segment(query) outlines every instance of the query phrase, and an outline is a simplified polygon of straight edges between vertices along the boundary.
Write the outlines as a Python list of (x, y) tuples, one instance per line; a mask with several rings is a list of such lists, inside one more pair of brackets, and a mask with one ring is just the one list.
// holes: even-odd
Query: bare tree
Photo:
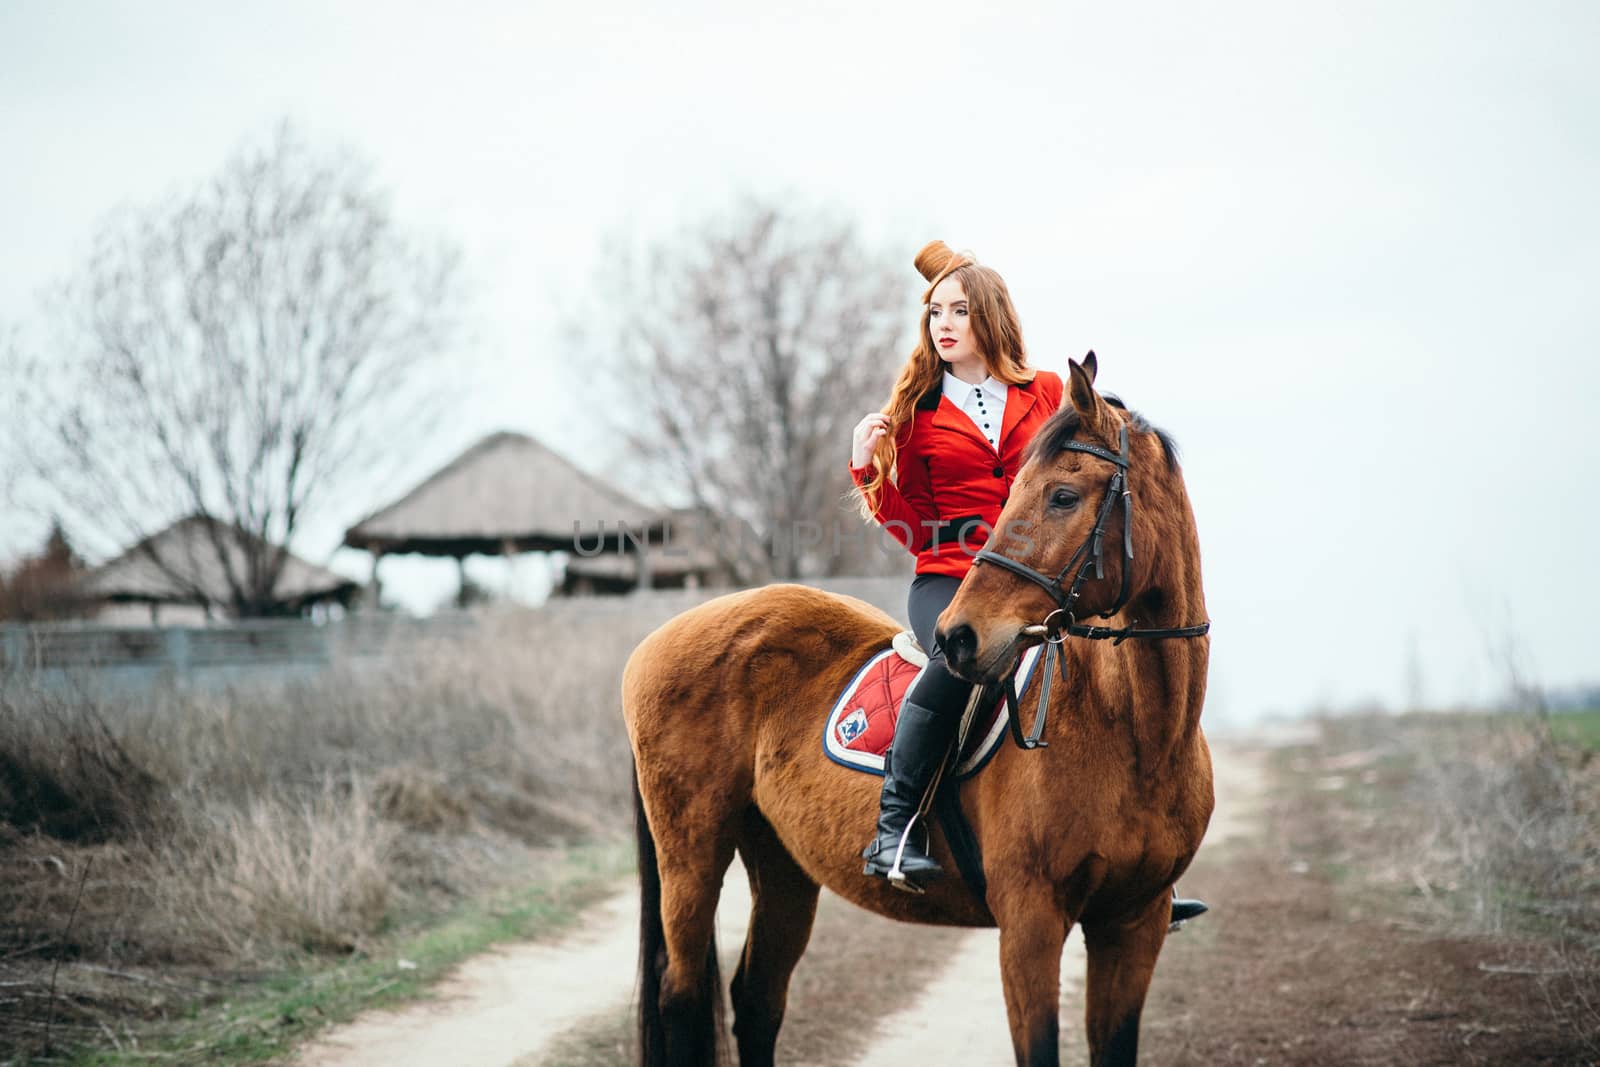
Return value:
[[(16, 410), (12, 448), (28, 465), (35, 493), (84, 533), (121, 544), (140, 542), (155, 526), (188, 516), (200, 516), (235, 615), (271, 614), (281, 608), (274, 591), (288, 558), (287, 546), (314, 508), (328, 506), (352, 476), (362, 476), (401, 440), (413, 441), (431, 378), (459, 329), (459, 293), (454, 249), (404, 232), (363, 161), (347, 152), (318, 151), (285, 123), (269, 139), (236, 152), (213, 179), (165, 204), (115, 215), (100, 229), (84, 267), (55, 293), (49, 311), (54, 341), (31, 351), (15, 345), (2, 357)], [(194, 581), (192, 569), (162, 557), (156, 541), (147, 540), (153, 561), (180, 589)]]
[(589, 317), (616, 332), (585, 339), (606, 344), (619, 367), (618, 429), (632, 460), (646, 465), (665, 489), (722, 521), (710, 538), (720, 557), (744, 580), (863, 570), (875, 564), (866, 532), (845, 502), (850, 429), (886, 396), (913, 313), (915, 275), (864, 244), (849, 222), (810, 210), (748, 200), (729, 217), (705, 220), (639, 251), (614, 242), (602, 262), (604, 305)]

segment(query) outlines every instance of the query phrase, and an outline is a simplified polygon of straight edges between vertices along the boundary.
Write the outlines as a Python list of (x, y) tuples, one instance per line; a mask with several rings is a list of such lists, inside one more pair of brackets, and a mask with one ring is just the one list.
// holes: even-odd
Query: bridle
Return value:
[[(1065, 442), (1063, 449), (1087, 453), (1112, 463), (1118, 468), (1109, 480), (1091, 533), (1053, 578), (988, 547), (976, 553), (973, 564), (993, 563), (1045, 589), (1058, 604), (1042, 623), (1023, 627), (1020, 638), (1041, 638), (1047, 643), (1038, 708), (1033, 728), (1026, 737), (1021, 733), (1014, 680), (1016, 665), (1001, 682), (1015, 740), (1024, 750), (1047, 746), (1041, 738), (1046, 719), (1052, 666), (1057, 667), (1065, 684), (1065, 660), (1060, 647), (1068, 636), (1113, 641), (1114, 646), (1128, 639), (1196, 638), (1208, 634), (1210, 622), (1176, 628), (1103, 627), (1078, 623), (1073, 611), (1092, 568), (1095, 579), (1104, 579), (1103, 542), (1107, 518), (1120, 498), (1123, 509), (1123, 562), (1119, 593), (1114, 603), (1097, 617), (1110, 618), (1117, 614), (1129, 599), (1133, 553), (1132, 530), (1132, 494), (1129, 482), (1129, 432), (1125, 421), (1120, 428), (1118, 454), (1097, 445), (1075, 441)], [(1070, 587), (1063, 589), (1063, 583), (1075, 568)]]

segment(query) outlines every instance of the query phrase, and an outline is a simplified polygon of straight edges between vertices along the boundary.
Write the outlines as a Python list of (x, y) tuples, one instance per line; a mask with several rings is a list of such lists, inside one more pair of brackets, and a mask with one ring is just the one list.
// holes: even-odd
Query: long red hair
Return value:
[(1019, 321), (1004, 281), (996, 271), (978, 263), (970, 253), (957, 253), (940, 240), (925, 245), (914, 258), (916, 268), (930, 284), (924, 294), (917, 344), (904, 365), (882, 411), (888, 418), (887, 432), (876, 447), (870, 462), (874, 470), (867, 483), (856, 490), (862, 516), (870, 521), (874, 517), (883, 484), (893, 476), (899, 447), (908, 440), (915, 405), (941, 382), (945, 368), (932, 339), (929, 326), (931, 295), (938, 284), (951, 275), (957, 276), (965, 293), (974, 344), (992, 377), (1011, 386), (1031, 383), (1035, 372), (1028, 366)]

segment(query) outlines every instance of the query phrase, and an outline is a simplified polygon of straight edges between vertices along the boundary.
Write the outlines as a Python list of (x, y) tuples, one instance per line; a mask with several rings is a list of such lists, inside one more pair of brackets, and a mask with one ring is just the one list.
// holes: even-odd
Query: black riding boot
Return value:
[[(863, 852), (865, 874), (889, 878), (899, 852), (898, 872), (914, 889), (942, 874), (942, 868), (926, 853), (927, 827), (919, 826), (908, 835), (905, 831), (938, 767), (944, 762), (960, 715), (926, 708), (907, 699), (900, 711), (891, 748), (886, 758), (876, 838)], [(906, 888), (900, 878), (890, 878), (897, 887)]]
[(1204, 902), (1197, 899), (1178, 898), (1174, 891), (1171, 903), (1171, 915), (1169, 932), (1176, 932), (1185, 922), (1207, 912), (1209, 908)]

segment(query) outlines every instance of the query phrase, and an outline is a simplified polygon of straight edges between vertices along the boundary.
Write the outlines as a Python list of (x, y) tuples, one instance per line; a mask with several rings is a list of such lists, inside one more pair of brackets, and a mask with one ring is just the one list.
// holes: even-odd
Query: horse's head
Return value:
[(1204, 607), (1199, 585), (1198, 547), (1192, 515), (1171, 439), (1140, 416), (1094, 391), (1097, 363), (1092, 351), (1081, 364), (1072, 361), (1063, 406), (1036, 432), (994, 531), (948, 608), (940, 617), (937, 633), (953, 672), (974, 681), (994, 681), (1008, 673), (1023, 649), (1046, 638), (1060, 639), (1069, 625), (1124, 613), (1126, 626), (1181, 625), (1180, 618), (1204, 619)]

